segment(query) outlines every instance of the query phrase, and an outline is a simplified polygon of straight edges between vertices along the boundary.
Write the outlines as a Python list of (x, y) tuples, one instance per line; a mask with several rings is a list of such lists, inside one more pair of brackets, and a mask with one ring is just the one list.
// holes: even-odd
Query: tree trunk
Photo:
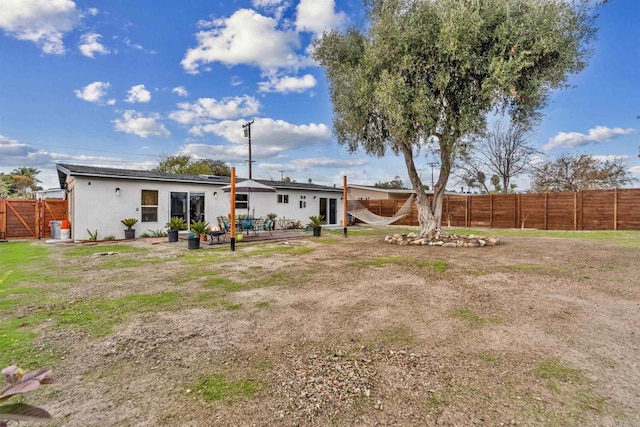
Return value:
[(420, 237), (425, 238), (433, 238), (440, 229), (442, 210), (442, 204), (446, 183), (448, 179), (448, 163), (442, 162), (440, 175), (433, 189), (433, 197), (430, 203), (428, 196), (424, 190), (421, 180), (415, 166), (412, 149), (405, 144), (399, 144), (400, 148), (405, 160), (409, 177), (416, 195), (416, 203), (418, 214), (418, 218), (420, 229)]

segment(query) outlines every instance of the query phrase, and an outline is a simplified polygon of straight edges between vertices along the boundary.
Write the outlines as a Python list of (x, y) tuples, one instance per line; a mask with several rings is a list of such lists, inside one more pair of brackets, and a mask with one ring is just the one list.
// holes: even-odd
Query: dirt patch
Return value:
[[(489, 248), (454, 248), (388, 245), (380, 237), (330, 237), (295, 241), (288, 250), (281, 243), (239, 247), (233, 254), (222, 248), (194, 253), (166, 244), (130, 243), (150, 249), (134, 256), (126, 253), (96, 258), (60, 256), (71, 284), (57, 291), (57, 298), (72, 301), (123, 297), (128, 295), (176, 293), (180, 296), (173, 305), (122, 316), (111, 333), (97, 337), (81, 329), (44, 328), (42, 345), (53, 347), (64, 357), (53, 373), (63, 381), (53, 397), (40, 395), (40, 403), (52, 413), (55, 425), (76, 426), (127, 425), (493, 425), (640, 425), (640, 250), (585, 240), (500, 237), (500, 245)], [(215, 393), (210, 393), (203, 378), (216, 378)]]

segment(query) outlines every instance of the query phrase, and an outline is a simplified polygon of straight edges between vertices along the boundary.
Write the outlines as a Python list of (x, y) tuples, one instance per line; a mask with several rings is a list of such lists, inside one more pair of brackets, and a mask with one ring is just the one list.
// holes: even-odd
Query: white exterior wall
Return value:
[[(170, 192), (196, 192), (205, 194), (205, 219), (213, 226), (217, 226), (217, 216), (227, 216), (230, 211), (229, 194), (220, 190), (220, 186), (207, 183), (189, 183), (119, 179), (73, 177), (68, 180), (71, 191), (70, 204), (71, 238), (77, 240), (89, 240), (88, 228), (93, 234), (97, 229), (99, 241), (112, 234), (117, 239), (124, 238), (124, 227), (120, 221), (126, 218), (135, 218), (140, 221), (133, 227), (136, 231), (136, 237), (150, 230), (166, 229), (165, 225), (169, 219), (170, 209)], [(258, 217), (265, 217), (267, 213), (275, 212), (280, 218), (298, 219), (304, 227), (308, 222), (309, 216), (319, 215), (320, 198), (336, 199), (336, 220), (333, 224), (342, 225), (342, 207), (341, 192), (298, 190), (278, 190), (278, 193), (251, 193), (249, 202), (250, 206), (250, 213)], [(158, 222), (141, 222), (141, 190), (158, 190)], [(289, 204), (277, 204), (277, 194), (289, 194)], [(300, 208), (300, 196), (306, 196), (306, 208)], [(238, 208), (235, 215), (247, 215), (247, 210)], [(120, 195), (116, 195), (116, 188), (120, 188)]]
[[(205, 219), (216, 226), (216, 216), (225, 215), (229, 208), (227, 197), (218, 197), (222, 193), (216, 185), (207, 184), (111, 179), (76, 177), (73, 189), (73, 207), (71, 208), (72, 238), (78, 240), (85, 240), (89, 239), (88, 229), (93, 232), (97, 230), (99, 240), (111, 235), (117, 238), (124, 238), (124, 227), (120, 221), (125, 218), (135, 218), (140, 221), (134, 226), (137, 237), (149, 230), (166, 229), (165, 224), (169, 221), (170, 207), (170, 192), (196, 192), (205, 194)], [(141, 190), (158, 190), (158, 222), (141, 222)], [(116, 194), (115, 188), (120, 188), (120, 196)], [(218, 192), (217, 196), (213, 196), (213, 192)]]
[[(300, 221), (303, 227), (309, 222), (309, 216), (315, 216), (320, 214), (320, 198), (336, 199), (336, 220), (330, 225), (342, 225), (343, 214), (342, 193), (340, 192), (320, 191), (279, 189), (277, 194), (290, 196), (289, 197), (289, 204), (277, 203), (277, 195), (268, 192), (272, 198), (271, 205), (264, 204), (271, 207), (267, 212), (260, 211), (260, 215), (256, 209), (256, 216), (264, 216), (269, 212), (273, 212), (277, 214), (279, 219), (284, 217)], [(301, 196), (305, 196), (306, 208), (300, 208), (300, 204)], [(329, 224), (329, 217), (324, 218)], [(330, 205), (327, 201), (327, 211)]]

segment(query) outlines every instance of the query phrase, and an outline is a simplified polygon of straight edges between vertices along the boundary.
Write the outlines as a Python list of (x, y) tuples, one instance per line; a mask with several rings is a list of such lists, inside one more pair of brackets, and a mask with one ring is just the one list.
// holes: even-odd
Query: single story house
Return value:
[[(124, 227), (120, 221), (126, 218), (135, 218), (139, 221), (134, 227), (137, 231), (137, 236), (145, 232), (163, 229), (170, 218), (174, 216), (182, 217), (188, 222), (203, 220), (217, 226), (217, 216), (227, 216), (230, 212), (230, 194), (222, 188), (230, 184), (230, 177), (198, 175), (185, 175), (146, 171), (63, 164), (56, 164), (60, 187), (66, 191), (69, 203), (68, 217), (71, 225), (71, 238), (77, 240), (89, 240), (89, 231), (98, 233), (98, 240), (110, 236), (122, 239)], [(342, 188), (304, 183), (293, 183), (265, 180), (255, 180), (274, 189), (273, 191), (247, 192), (237, 192), (235, 201), (236, 215), (249, 215), (255, 217), (263, 217), (272, 212), (283, 218), (300, 221), (303, 226), (307, 224), (310, 216), (323, 215), (329, 225), (342, 225), (343, 211)], [(239, 185), (245, 180), (238, 177), (235, 182)]]

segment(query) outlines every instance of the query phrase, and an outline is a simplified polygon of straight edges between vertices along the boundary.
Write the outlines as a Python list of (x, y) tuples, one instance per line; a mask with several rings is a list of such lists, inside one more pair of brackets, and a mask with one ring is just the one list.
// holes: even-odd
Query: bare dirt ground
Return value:
[[(43, 346), (51, 346), (64, 355), (53, 375), (62, 380), (53, 397), (44, 393), (37, 398), (56, 420), (50, 425), (87, 426), (340, 425), (640, 425), (640, 248), (621, 247), (611, 243), (572, 239), (501, 237), (497, 247), (455, 248), (386, 245), (381, 236), (295, 240), (287, 251), (278, 243), (240, 247), (233, 255), (226, 249), (193, 251), (167, 244), (133, 243), (151, 249), (138, 257), (142, 265), (103, 269), (104, 263), (133, 256), (125, 253), (98, 258), (80, 257), (60, 259), (68, 275), (76, 280), (59, 294), (61, 298), (83, 300), (178, 291), (183, 303), (121, 318), (112, 333), (98, 338), (77, 330), (53, 329), (44, 334)], [(220, 379), (221, 396), (209, 399), (197, 383), (202, 377)]]

